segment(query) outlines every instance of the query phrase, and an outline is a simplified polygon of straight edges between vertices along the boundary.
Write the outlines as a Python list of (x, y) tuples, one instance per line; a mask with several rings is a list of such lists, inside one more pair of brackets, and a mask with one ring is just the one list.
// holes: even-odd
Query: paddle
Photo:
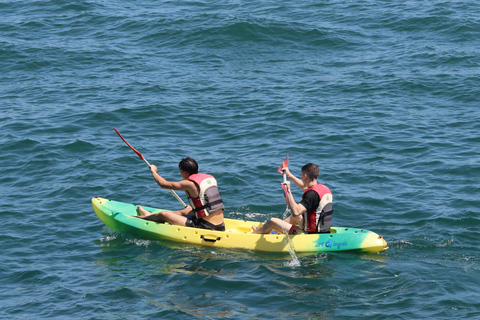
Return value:
[[(146, 163), (148, 167), (152, 167), (151, 166), (147, 160), (143, 157), (143, 155), (127, 142), (116, 128), (114, 128), (115, 131), (119, 136), (142, 160)], [(169, 189), (170, 191), (181, 204), (185, 207), (186, 207), (186, 204), (184, 202), (177, 194), (174, 190)]]
[[(292, 263), (296, 266), (300, 266), (300, 263), (296, 255), (296, 253), (294, 245), (289, 235), (289, 230), (283, 230), (283, 232), (288, 235), (286, 235), (284, 239), (285, 242), (288, 250), (292, 258)], [(283, 182), (286, 182), (287, 180), (286, 174), (286, 170), (281, 170), (284, 168), (288, 166), (288, 160), (289, 162), (288, 154), (285, 160), (284, 160), (278, 170), (279, 173), (283, 173)], [(286, 218), (286, 214), (287, 214), (289, 210), (288, 195), (287, 188), (285, 184), (282, 184), (282, 188), (284, 191), (285, 196), (287, 204), (286, 210), (285, 211), (283, 217), (284, 221)]]
[[(279, 173), (283, 173), (283, 182), (286, 182), (286, 171), (281, 169), (284, 168), (288, 166), (288, 160), (289, 162), (288, 154), (286, 158), (282, 163), (283, 164), (279, 167), (278, 171)], [(288, 199), (287, 188), (286, 186), (282, 184), (282, 189), (284, 190), (286, 201), (287, 199), (287, 206), (288, 204)]]

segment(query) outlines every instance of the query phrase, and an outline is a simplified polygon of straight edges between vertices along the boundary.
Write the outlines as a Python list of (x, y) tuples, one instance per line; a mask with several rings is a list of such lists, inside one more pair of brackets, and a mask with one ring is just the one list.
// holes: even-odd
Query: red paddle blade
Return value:
[(144, 158), (141, 154), (140, 152), (139, 152), (134, 148), (127, 142), (116, 128), (114, 128), (115, 131), (119, 136), (133, 151), (143, 160), (144, 160)]
[(282, 168), (287, 167), (288, 165), (288, 160), (289, 162), (288, 154), (286, 158), (284, 161), (283, 161), (281, 166), (279, 167), (278, 172), (281, 173), (282, 173)]

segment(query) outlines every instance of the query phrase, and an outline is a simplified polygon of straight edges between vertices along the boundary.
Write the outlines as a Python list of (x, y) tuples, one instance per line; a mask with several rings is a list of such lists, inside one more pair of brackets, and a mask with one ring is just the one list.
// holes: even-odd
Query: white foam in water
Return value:
[[(295, 250), (294, 245), (289, 236), (288, 233), (289, 230), (283, 230), (283, 231), (285, 235), (284, 238), (284, 242), (292, 258), (292, 261), (286, 263), (285, 265), (289, 267), (297, 267), (301, 265), (300, 261), (299, 261)], [(291, 213), (287, 205), (285, 212), (283, 214), (282, 219), (285, 220)]]

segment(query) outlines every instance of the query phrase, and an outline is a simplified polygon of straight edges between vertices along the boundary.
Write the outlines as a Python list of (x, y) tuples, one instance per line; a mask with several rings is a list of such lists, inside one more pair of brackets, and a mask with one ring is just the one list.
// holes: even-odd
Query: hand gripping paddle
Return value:
[[(281, 166), (279, 167), (278, 171), (279, 173), (283, 173), (283, 182), (286, 182), (286, 171), (282, 169), (288, 166), (288, 160), (289, 162), (288, 154), (286, 158), (284, 161), (283, 161)], [(288, 205), (287, 187), (286, 186), (282, 184), (282, 188), (284, 191), (286, 200)]]
[[(146, 163), (148, 167), (152, 167), (151, 166), (147, 160), (143, 157), (143, 155), (127, 142), (116, 128), (114, 128), (115, 131), (119, 136), (142, 160)], [(171, 192), (180, 203), (185, 207), (186, 207), (186, 204), (184, 202), (177, 194), (174, 190), (169, 189)]]

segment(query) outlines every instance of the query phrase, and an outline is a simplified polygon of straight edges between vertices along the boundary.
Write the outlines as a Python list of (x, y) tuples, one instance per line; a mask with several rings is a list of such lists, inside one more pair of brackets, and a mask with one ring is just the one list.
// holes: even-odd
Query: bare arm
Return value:
[(284, 183), (283, 183), (287, 188), (287, 200), (293, 216), (297, 221), (302, 218), (304, 213), (307, 211), (305, 207), (301, 204), (295, 202), (292, 192), (291, 193), (290, 182), (288, 181)]
[(287, 178), (291, 179), (301, 190), (305, 191), (306, 189), (301, 179), (298, 178), (293, 175), (288, 168), (289, 167), (284, 167), (286, 168), (282, 168), (282, 170), (285, 170)]
[(155, 165), (151, 165), (150, 169), (153, 176), (155, 180), (159, 186), (165, 189), (178, 190), (184, 190), (188, 191), (190, 195), (195, 196), (199, 195), (198, 194), (197, 188), (193, 182), (188, 180), (182, 180), (177, 182), (173, 182), (165, 180), (164, 178), (157, 173), (157, 168)]

